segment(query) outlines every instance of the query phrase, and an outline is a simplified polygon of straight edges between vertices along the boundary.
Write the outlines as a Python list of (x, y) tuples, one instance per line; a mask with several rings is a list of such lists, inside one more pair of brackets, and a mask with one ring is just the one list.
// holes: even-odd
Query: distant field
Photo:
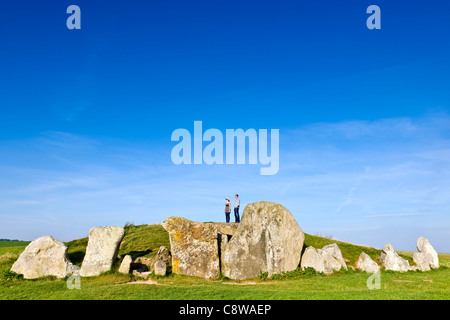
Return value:
[[(450, 254), (446, 253), (438, 253), (440, 264), (442, 266), (444, 266), (450, 268)], [(405, 251), (398, 251), (399, 254), (405, 257), (405, 256), (412, 260), (413, 252)]]
[[(161, 245), (170, 246), (167, 232), (159, 225), (142, 225), (140, 226), (128, 226), (119, 253), (119, 259), (111, 271), (97, 277), (81, 278), (81, 290), (68, 290), (65, 279), (55, 279), (51, 277), (33, 280), (25, 280), (9, 271), (12, 265), (28, 243), (24, 241), (20, 246), (4, 247), (0, 242), (0, 299), (156, 299), (181, 300), (188, 299), (197, 300), (246, 299), (250, 300), (321, 299), (450, 299), (450, 254), (439, 254), (442, 268), (428, 272), (412, 271), (404, 273), (382, 271), (380, 277), (381, 289), (369, 290), (366, 283), (370, 275), (364, 272), (354, 271), (350, 267), (348, 272), (337, 272), (328, 276), (312, 273), (305, 273), (298, 270), (286, 275), (274, 279), (260, 278), (237, 282), (224, 278), (217, 281), (208, 281), (198, 278), (171, 274), (165, 277), (151, 276), (149, 280), (144, 281), (132, 275), (126, 275), (116, 272), (124, 255), (129, 254), (135, 257), (153, 255)], [(348, 266), (352, 267), (362, 250), (379, 263), (380, 250), (351, 244), (317, 236), (306, 235), (305, 245), (320, 248), (329, 243), (337, 243)], [(80, 266), (87, 246), (87, 237), (66, 243), (70, 260)], [(411, 259), (412, 252), (401, 252), (401, 256)]]
[(26, 246), (31, 242), (29, 241), (0, 241), (0, 248), (11, 247), (15, 247)]

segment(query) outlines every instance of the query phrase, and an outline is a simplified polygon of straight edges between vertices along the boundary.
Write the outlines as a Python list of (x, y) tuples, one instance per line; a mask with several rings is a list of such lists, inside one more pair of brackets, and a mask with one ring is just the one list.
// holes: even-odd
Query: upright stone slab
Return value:
[(369, 273), (377, 273), (380, 269), (378, 265), (375, 261), (371, 259), (369, 255), (363, 252), (362, 252), (356, 262), (356, 268)]
[(292, 215), (286, 208), (279, 204), (272, 202), (260, 201), (246, 206), (243, 212), (241, 221), (236, 231), (227, 245), (223, 248), (222, 273), (227, 277), (238, 280), (258, 277), (261, 272), (268, 272), (269, 276), (276, 273), (280, 273), (296, 269), (299, 265), (301, 253), (304, 241), (304, 234)]
[(405, 272), (411, 269), (411, 268), (408, 261), (400, 257), (394, 250), (393, 246), (390, 244), (386, 244), (382, 249), (382, 251), (380, 257), (381, 262), (385, 269), (394, 271)]
[(203, 223), (193, 221), (180, 217), (169, 217), (162, 222), (162, 226), (168, 231), (170, 239), (172, 259), (172, 272), (185, 275), (202, 277), (208, 279), (216, 279), (220, 277), (220, 262), (219, 253), (218, 234), (231, 233), (237, 228), (237, 224)]
[(129, 274), (131, 269), (131, 265), (133, 261), (132, 257), (130, 255), (126, 255), (123, 259), (118, 271), (121, 273), (128, 274)]
[(328, 253), (341, 264), (339, 265), (346, 270), (348, 270), (346, 263), (343, 257), (340, 249), (336, 243), (332, 243), (334, 244), (325, 245), (322, 249), (324, 251)]
[(102, 273), (110, 270), (117, 256), (120, 243), (125, 235), (125, 231), (123, 227), (111, 226), (105, 227), (94, 227), (89, 230), (89, 238), (85, 256), (81, 267), (80, 274), (83, 277), (96, 276)]
[(428, 271), (432, 268), (439, 268), (439, 261), (438, 254), (427, 239), (423, 237), (418, 237), (417, 242), (416, 241), (418, 252), (413, 252), (413, 260), (416, 264), (418, 269), (422, 271)]
[(167, 264), (162, 260), (156, 260), (154, 266), (154, 271), (155, 275), (161, 276), (165, 276), (166, 274)]
[(306, 248), (301, 258), (301, 267), (304, 271), (304, 269), (310, 267), (318, 272), (327, 274), (331, 274), (335, 271), (339, 271), (341, 268), (345, 268), (347, 271), (347, 267), (340, 250), (336, 243), (324, 246), (322, 249), (317, 249), (311, 246)]
[(23, 275), (25, 279), (31, 279), (49, 276), (54, 276), (58, 278), (63, 278), (70, 274), (70, 268), (72, 265), (67, 256), (67, 247), (61, 242), (50, 236), (43, 236), (31, 242), (20, 255), (16, 262), (12, 266), (11, 271)]
[(160, 260), (167, 264), (170, 264), (171, 262), (171, 254), (168, 248), (164, 246), (161, 246), (158, 251), (155, 257), (155, 260)]
[(325, 272), (325, 266), (323, 257), (319, 254), (318, 250), (312, 246), (308, 246), (305, 250), (301, 258), (301, 267), (303, 271), (306, 268), (313, 268), (315, 271), (323, 273)]

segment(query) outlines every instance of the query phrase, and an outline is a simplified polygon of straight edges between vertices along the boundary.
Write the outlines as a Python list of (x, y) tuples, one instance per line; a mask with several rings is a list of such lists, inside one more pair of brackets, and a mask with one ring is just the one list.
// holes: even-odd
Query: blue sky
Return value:
[[(448, 1), (434, 1), (432, 6), (424, 1), (229, 1), (193, 1), (41, 1), (37, 3), (5, 1), (0, 12), (0, 155), (0, 238), (33, 239), (43, 235), (52, 235), (63, 241), (86, 236), (91, 226), (151, 223), (160, 223), (166, 216), (177, 215), (200, 221), (223, 221), (223, 199), (240, 193), (243, 204), (260, 200), (277, 201), (289, 209), (305, 232), (326, 234), (345, 241), (380, 247), (389, 242), (398, 250), (414, 250), (416, 237), (426, 236), (438, 251), (450, 252), (450, 128), (450, 26)], [(192, 129), (195, 120), (201, 120), (205, 129), (280, 129), (280, 170), (276, 176), (260, 176), (259, 165), (175, 165), (170, 161), (171, 133), (178, 128)], [(82, 30), (68, 30), (66, 8), (72, 4), (80, 5)], [(381, 8), (381, 30), (368, 30), (366, 8), (375, 3)]]

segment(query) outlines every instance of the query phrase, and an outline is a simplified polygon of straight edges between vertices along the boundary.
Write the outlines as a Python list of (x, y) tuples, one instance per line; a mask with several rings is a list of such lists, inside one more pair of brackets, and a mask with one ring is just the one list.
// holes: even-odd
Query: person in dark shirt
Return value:
[(230, 204), (230, 199), (228, 198), (226, 198), (225, 209), (226, 222), (229, 223), (230, 221), (230, 215), (231, 211)]

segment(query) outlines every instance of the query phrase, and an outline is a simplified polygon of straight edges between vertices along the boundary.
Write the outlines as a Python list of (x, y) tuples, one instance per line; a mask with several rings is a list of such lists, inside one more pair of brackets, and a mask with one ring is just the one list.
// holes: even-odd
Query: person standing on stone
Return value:
[(239, 223), (240, 221), (239, 213), (240, 201), (239, 196), (237, 193), (235, 196), (234, 212), (235, 218), (235, 222)]
[(226, 222), (228, 223), (230, 222), (230, 218), (231, 208), (230, 209), (231, 204), (230, 203), (230, 199), (228, 198), (226, 198), (225, 209)]

